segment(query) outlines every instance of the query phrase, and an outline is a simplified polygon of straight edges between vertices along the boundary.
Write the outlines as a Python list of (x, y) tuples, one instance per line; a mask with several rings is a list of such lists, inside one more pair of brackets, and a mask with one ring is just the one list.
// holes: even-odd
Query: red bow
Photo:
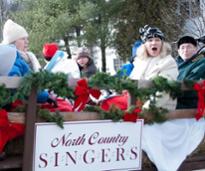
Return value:
[(8, 119), (7, 112), (4, 110), (0, 110), (0, 152), (2, 152), (7, 142), (13, 139), (18, 136), (20, 136), (24, 134), (24, 130), (25, 126), (22, 124), (14, 123), (10, 123)]
[(101, 93), (99, 90), (95, 89), (93, 89), (89, 88), (87, 83), (86, 79), (82, 79), (77, 82), (77, 85), (74, 92), (77, 97), (77, 98), (74, 103), (73, 110), (74, 111), (76, 111), (76, 108), (78, 112), (84, 109), (87, 102), (90, 100), (89, 95), (93, 95), (92, 96), (98, 99), (100, 97)]
[(138, 115), (141, 111), (141, 109), (139, 108), (135, 108), (133, 112), (131, 113), (125, 113), (123, 117), (124, 122), (125, 121), (132, 122), (136, 122), (137, 118), (138, 120)]
[(194, 91), (195, 89), (198, 93), (198, 99), (197, 112), (195, 116), (196, 120), (198, 120), (202, 117), (203, 117), (205, 109), (205, 100), (204, 102), (205, 94), (205, 81), (201, 82), (203, 83), (195, 83), (194, 86)]

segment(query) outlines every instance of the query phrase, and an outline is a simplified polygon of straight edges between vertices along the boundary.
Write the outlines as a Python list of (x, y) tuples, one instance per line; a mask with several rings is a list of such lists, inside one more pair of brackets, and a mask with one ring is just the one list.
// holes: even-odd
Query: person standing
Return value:
[(28, 47), (29, 43), (28, 36), (29, 36), (25, 28), (11, 20), (12, 19), (8, 19), (5, 23), (3, 29), (3, 39), (2, 44), (8, 45), (10, 44), (14, 44), (19, 52), (21, 56), (26, 62), (30, 67), (32, 71), (36, 72), (40, 70), (41, 68), (41, 66), (37, 58), (36, 57), (32, 52), (28, 51)]

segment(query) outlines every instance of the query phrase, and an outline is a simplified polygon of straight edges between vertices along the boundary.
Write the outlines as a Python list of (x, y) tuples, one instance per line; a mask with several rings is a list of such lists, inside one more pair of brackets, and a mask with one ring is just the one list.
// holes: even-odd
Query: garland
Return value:
[(55, 122), (60, 128), (64, 128), (63, 126), (63, 122), (64, 122), (63, 118), (60, 114), (59, 111), (56, 111), (56, 112), (52, 114), (48, 111), (50, 110), (40, 109), (38, 111), (38, 116), (45, 120), (45, 121), (50, 122)]
[[(19, 87), (14, 91), (10, 91), (9, 89), (6, 89), (4, 85), (0, 85), (0, 108), (4, 108), (6, 104), (9, 104), (14, 102), (18, 99), (22, 100), (23, 101), (27, 99), (31, 91), (32, 87), (35, 87), (38, 92), (45, 89), (52, 90), (57, 94), (62, 97), (67, 98), (74, 98), (74, 94), (72, 89), (68, 85), (68, 76), (62, 73), (58, 73), (54, 74), (47, 71), (43, 71), (39, 72), (27, 74), (25, 77), (23, 77)], [(62, 127), (63, 119), (60, 115), (56, 114), (55, 115), (51, 115), (48, 111), (46, 112), (41, 110), (40, 112), (37, 112), (38, 115), (46, 120), (46, 121), (55, 122), (61, 127)], [(21, 111), (25, 111), (24, 107)]]
[(5, 85), (0, 85), (0, 108), (1, 108), (7, 104), (11, 102), (12, 102), (11, 98), (10, 98), (12, 95), (10, 90), (6, 89)]
[(35, 87), (37, 91), (40, 91), (46, 89), (54, 91), (57, 94), (62, 97), (73, 98), (74, 98), (73, 90), (68, 86), (68, 76), (62, 73), (51, 73), (47, 71), (42, 71), (40, 72), (39, 72), (28, 74), (24, 77), (16, 93), (16, 98), (25, 99), (25, 97), (29, 97), (28, 96), (31, 91), (32, 87)]
[[(76, 104), (77, 98), (80, 102), (79, 98), (82, 94), (84, 95), (82, 110), (85, 106), (85, 104), (89, 102), (89, 94), (96, 94), (93, 96), (99, 97), (99, 93), (98, 91), (103, 89), (109, 91), (114, 91), (120, 93), (124, 90), (128, 90), (135, 98), (143, 103), (147, 100), (151, 100), (151, 104), (149, 109), (141, 111), (139, 107), (133, 106), (125, 111), (122, 111), (114, 107), (111, 107), (110, 111), (103, 111), (98, 108), (100, 107), (89, 108), (90, 111), (94, 110), (101, 113), (101, 119), (111, 119), (117, 121), (121, 119), (128, 120), (132, 117), (135, 121), (137, 117), (144, 118), (148, 122), (161, 122), (166, 120), (165, 114), (168, 110), (161, 108), (157, 108), (155, 104), (155, 99), (158, 97), (157, 92), (167, 92), (175, 99), (181, 92), (181, 84), (176, 81), (168, 81), (167, 79), (160, 77), (155, 78), (152, 82), (153, 86), (150, 88), (137, 88), (137, 82), (126, 77), (122, 78), (115, 77), (105, 73), (96, 73), (86, 84), (84, 80), (84, 85), (83, 93), (79, 94), (78, 95), (79, 91), (75, 91), (68, 85), (68, 78), (66, 74), (60, 73), (51, 73), (47, 71), (40, 71), (42, 72), (32, 73), (27, 75), (23, 78), (21, 83), (19, 87), (15, 92), (13, 90), (12, 92), (5, 88), (5, 86), (0, 85), (0, 106), (1, 108), (6, 104), (13, 102), (17, 99), (25, 100), (29, 95), (33, 86), (39, 91), (45, 89), (52, 90), (59, 96), (66, 98), (73, 99)], [(62, 126), (63, 119), (57, 114), (52, 115), (47, 112), (38, 112), (40, 117), (46, 118), (47, 121), (54, 121)], [(194, 87), (195, 83), (194, 81), (185, 81), (184, 83), (190, 87)], [(76, 106), (79, 106), (80, 103), (78, 102)], [(199, 116), (202, 117), (203, 113)]]
[(174, 98), (176, 98), (177, 94), (179, 94), (181, 91), (180, 87), (181, 85), (179, 82), (175, 81), (171, 81), (166, 79), (162, 77), (157, 77), (151, 81), (153, 81), (153, 86), (148, 88), (138, 88), (137, 85), (137, 81), (133, 80), (132, 80), (127, 77), (120, 78), (111, 76), (109, 74), (103, 73), (96, 73), (89, 81), (89, 86), (92, 87), (97, 87), (100, 89), (110, 90), (114, 90), (119, 93), (121, 93), (122, 90), (127, 90), (135, 97), (143, 101), (150, 99), (150, 96), (152, 96), (156, 97), (156, 93), (160, 91), (164, 91), (168, 93)]

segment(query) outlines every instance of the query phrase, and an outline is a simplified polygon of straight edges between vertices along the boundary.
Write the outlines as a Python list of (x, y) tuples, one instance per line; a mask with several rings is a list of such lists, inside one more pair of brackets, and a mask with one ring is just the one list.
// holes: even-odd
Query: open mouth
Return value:
[(157, 49), (158, 48), (154, 47), (153, 46), (152, 51), (157, 51)]

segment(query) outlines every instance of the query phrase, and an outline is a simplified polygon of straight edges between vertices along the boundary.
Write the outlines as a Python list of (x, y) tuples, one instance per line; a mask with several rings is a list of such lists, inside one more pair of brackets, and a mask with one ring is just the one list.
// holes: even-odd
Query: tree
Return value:
[(87, 0), (89, 1), (83, 0), (34, 0), (21, 0), (23, 6), (22, 10), (14, 14), (13, 17), (18, 21), (22, 21), (24, 26), (30, 31), (30, 38), (31, 46), (33, 51), (38, 52), (41, 48), (44, 42), (48, 41), (52, 41), (62, 39), (65, 41), (67, 53), (71, 56), (69, 44), (75, 40), (74, 42), (77, 42), (77, 46), (80, 46), (84, 44), (88, 46), (98, 45), (101, 49), (102, 55), (102, 61), (103, 65), (102, 70), (106, 71), (106, 60), (105, 52), (107, 47), (111, 45), (112, 39), (112, 18), (113, 14), (117, 11), (118, 5), (122, 0), (117, 1), (113, 0), (108, 1), (102, 0)]
[(127, 1), (124, 1), (121, 8), (119, 9), (120, 11), (117, 17), (119, 19), (114, 28), (117, 30), (117, 35), (115, 41), (116, 48), (122, 59), (127, 60), (131, 55), (131, 49), (133, 44), (139, 37), (139, 31), (138, 33), (139, 28), (147, 24), (158, 27), (165, 33), (167, 41), (174, 41), (176, 37), (180, 34), (181, 30), (181, 24), (178, 24), (177, 18), (176, 7), (176, 1), (156, 0), (131, 0)]
[(167, 40), (173, 42), (177, 40), (178, 35), (180, 35), (182, 31), (182, 26), (185, 22), (185, 18), (179, 17), (179, 13), (177, 13), (177, 7), (179, 0), (168, 1), (164, 0), (119, 0), (43, 0), (19, 0), (22, 5), (21, 10), (12, 15), (14, 19), (24, 26), (30, 33), (30, 41), (32, 50), (37, 53), (41, 52), (42, 46), (44, 42), (63, 39), (65, 42), (65, 46), (70, 58), (71, 56), (71, 52), (70, 47), (73, 43), (77, 46), (85, 45), (89, 47), (92, 47), (96, 45), (100, 47), (102, 56), (102, 71), (106, 71), (106, 51), (107, 47), (115, 47), (122, 60), (127, 60), (131, 55), (131, 49), (132, 45), (139, 36), (138, 29), (146, 24), (157, 26), (165, 33)]
[(78, 17), (79, 0), (35, 0), (36, 1), (30, 0), (21, 0), (22, 7), (20, 11), (13, 13), (12, 17), (20, 24), (26, 27), (29, 32), (30, 41), (32, 50), (37, 53), (41, 51), (42, 45), (46, 42), (54, 41), (62, 39), (65, 41), (65, 47), (68, 53), (69, 57), (71, 57), (70, 43), (74, 38), (75, 32), (79, 32), (78, 18)]
[(185, 21), (185, 25), (183, 29), (183, 33), (188, 33), (192, 35), (197, 38), (203, 36), (205, 33), (205, 13), (204, 9), (205, 5), (205, 1), (203, 0), (200, 1), (198, 0), (194, 1), (192, 1), (185, 3), (179, 2), (179, 4), (178, 4), (180, 8), (179, 11), (179, 17), (180, 19)]
[[(113, 25), (116, 21), (115, 22), (116, 17), (115, 17), (118, 12), (119, 7), (123, 1), (121, 0), (115, 1), (117, 0), (111, 0), (107, 1), (103, 0), (93, 1), (95, 0), (91, 0), (87, 2), (87, 7), (89, 7), (89, 9), (86, 15), (91, 17), (87, 17), (88, 21), (84, 24), (84, 28), (85, 34), (84, 32), (84, 37), (88, 46), (98, 45), (100, 47), (102, 56), (102, 71), (106, 72), (106, 48), (109, 47), (113, 46), (113, 42), (114, 36), (113, 32), (114, 30)], [(85, 11), (85, 8), (84, 10), (81, 11)]]
[(0, 3), (0, 34), (1, 32), (0, 37), (1, 41), (2, 39), (2, 34), (3, 28), (3, 24), (5, 21), (7, 17), (8, 13), (8, 5), (7, 0), (1, 0)]

